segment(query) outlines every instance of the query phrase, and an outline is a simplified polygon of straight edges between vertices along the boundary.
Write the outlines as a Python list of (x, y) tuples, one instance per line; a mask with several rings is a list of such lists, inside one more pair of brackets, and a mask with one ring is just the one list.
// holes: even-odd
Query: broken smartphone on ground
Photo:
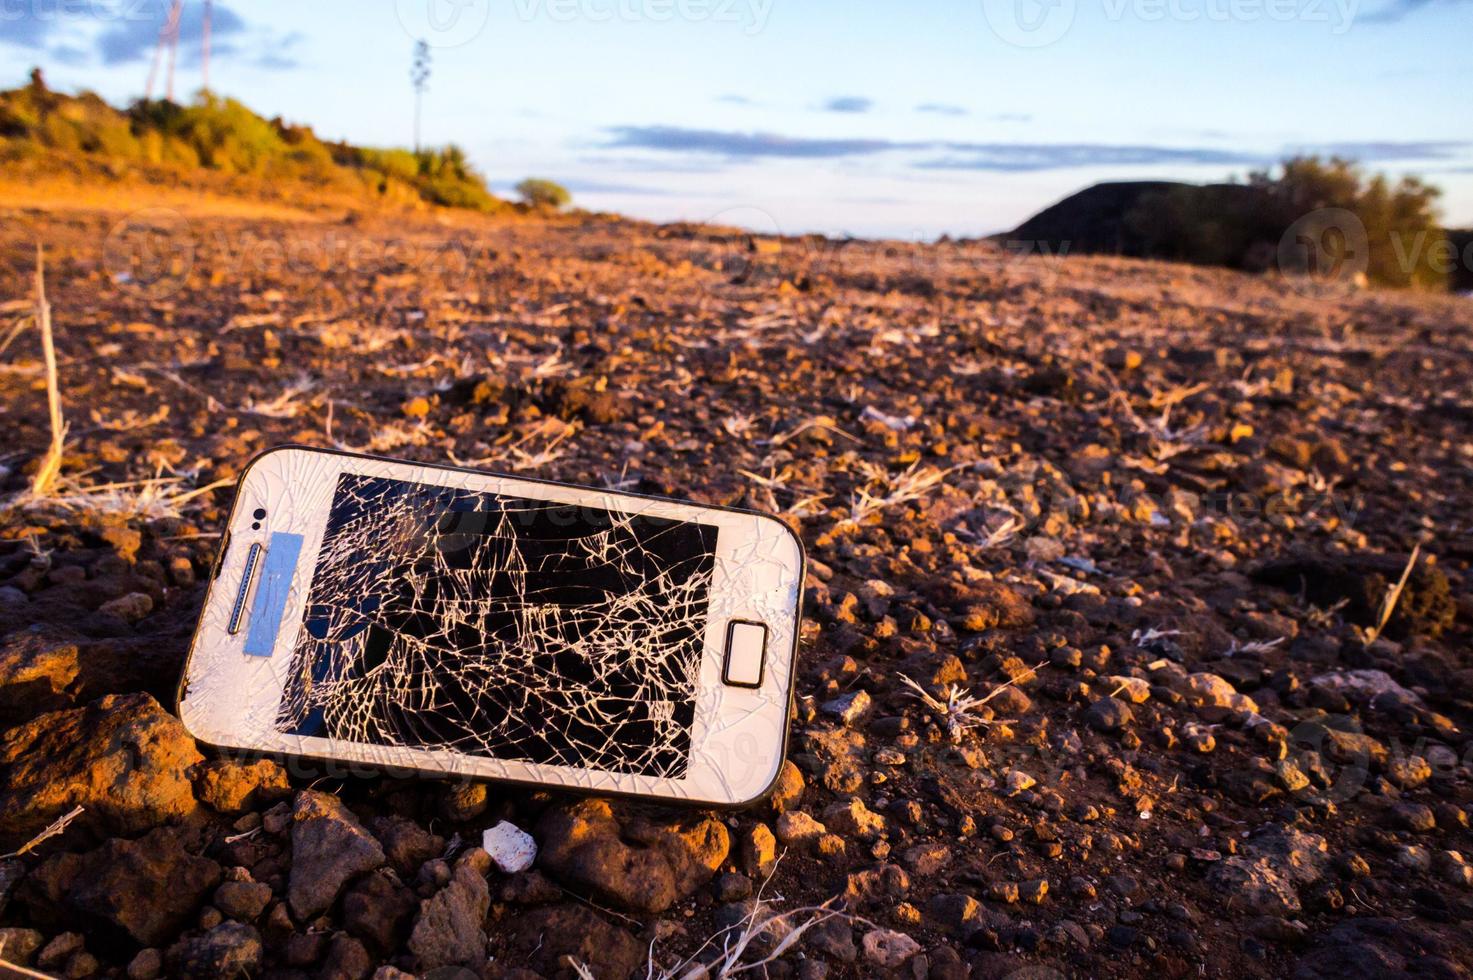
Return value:
[(801, 543), (781, 521), (759, 513), (303, 447), (281, 447), (257, 456), (243, 474), (180, 687), (179, 716), (195, 738), (218, 747), (725, 806), (749, 803), (770, 789), (783, 761), (794, 673), (803, 561)]

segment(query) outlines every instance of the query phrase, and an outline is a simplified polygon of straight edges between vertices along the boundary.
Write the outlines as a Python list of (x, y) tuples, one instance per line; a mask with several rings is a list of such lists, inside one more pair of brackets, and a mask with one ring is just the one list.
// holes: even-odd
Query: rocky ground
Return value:
[[(0, 650), (0, 958), (57, 976), (653, 976), (739, 955), (770, 976), (1289, 975), (1340, 980), (1395, 972), (1457, 978), (1473, 971), (1473, 577), (1473, 305), (1464, 299), (1321, 291), (1299, 284), (1161, 264), (1020, 256), (984, 243), (912, 245), (757, 240), (703, 229), (610, 224), (443, 225), (422, 218), (285, 221), (152, 215), (117, 228), (118, 214), (8, 211), (0, 234)], [(317, 764), (208, 758), (169, 713), (230, 487), (188, 496), (289, 440), (781, 511), (801, 531), (811, 561), (790, 763), (772, 800), (742, 812), (716, 813), (346, 772)], [(45, 242), (69, 438), (60, 486), (44, 501), (23, 494), (48, 440), (39, 340), (27, 320), (36, 239)], [(502, 820), (532, 832), (541, 850), (532, 869), (507, 873), (477, 844)]]

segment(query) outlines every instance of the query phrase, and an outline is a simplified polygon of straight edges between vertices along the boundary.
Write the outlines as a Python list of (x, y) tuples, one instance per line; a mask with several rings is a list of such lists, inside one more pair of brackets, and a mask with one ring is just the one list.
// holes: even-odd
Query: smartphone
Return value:
[(784, 757), (793, 686), (805, 554), (795, 533), (773, 516), (749, 511), (306, 447), (283, 446), (256, 456), (242, 475), (180, 685), (179, 716), (194, 738), (219, 748), (721, 806), (740, 806), (761, 798), (774, 784)]

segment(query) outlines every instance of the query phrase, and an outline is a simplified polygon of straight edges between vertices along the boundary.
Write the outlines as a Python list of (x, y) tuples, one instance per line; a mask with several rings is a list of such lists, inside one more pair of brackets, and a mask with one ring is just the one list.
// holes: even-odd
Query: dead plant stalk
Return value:
[(36, 301), (35, 318), (41, 337), (46, 380), (51, 439), (49, 447), (34, 475), (31, 488), (32, 496), (42, 498), (47, 496), (56, 480), (62, 464), (67, 426), (63, 418), (49, 304), (45, 296), (44, 259), (42, 248), (38, 242), (36, 250)]

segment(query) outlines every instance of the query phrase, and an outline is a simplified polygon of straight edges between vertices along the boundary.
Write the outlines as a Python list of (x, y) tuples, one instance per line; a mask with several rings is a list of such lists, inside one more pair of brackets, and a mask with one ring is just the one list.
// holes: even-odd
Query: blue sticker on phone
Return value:
[(261, 571), (261, 580), (252, 609), (249, 630), (244, 646), (244, 651), (247, 655), (269, 657), (273, 652), (295, 570), (303, 542), (303, 535), (275, 531), (270, 537), (265, 561)]

